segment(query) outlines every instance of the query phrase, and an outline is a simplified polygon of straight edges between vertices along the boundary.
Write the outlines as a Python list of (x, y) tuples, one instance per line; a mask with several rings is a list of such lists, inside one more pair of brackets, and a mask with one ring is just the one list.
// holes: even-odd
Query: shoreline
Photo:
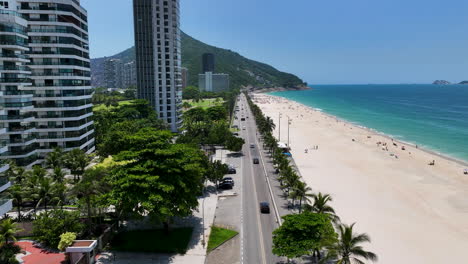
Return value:
[(371, 133), (376, 134), (383, 137), (401, 144), (401, 145), (405, 145), (413, 147), (421, 151), (431, 155), (434, 155), (440, 158), (457, 163), (462, 166), (467, 166), (468, 170), (468, 160), (464, 160), (450, 155), (445, 153), (441, 153), (430, 149), (426, 147), (421, 147), (417, 144), (413, 142), (404, 141), (399, 139), (397, 139), (393, 136), (372, 128), (367, 127), (363, 125), (335, 116), (326, 112), (319, 108), (312, 107), (296, 101), (283, 97), (269, 94), (265, 92), (261, 92), (261, 94), (278, 98), (301, 105), (302, 106), (308, 108), (313, 111), (319, 112), (324, 115), (330, 118), (335, 119), (347, 124), (367, 131)]
[[(360, 126), (334, 116), (285, 98), (262, 94), (254, 94), (252, 99), (261, 109), (266, 116), (273, 118), (277, 126), (272, 134), (277, 137), (280, 128), (282, 142), (285, 142), (286, 136), (289, 132), (291, 152), (300, 174), (305, 182), (312, 188), (314, 193), (320, 192), (329, 194), (334, 198), (330, 204), (345, 224), (356, 223), (356, 232), (369, 234), (373, 241), (362, 246), (379, 255), (379, 263), (426, 264), (454, 263), (465, 258), (465, 253), (468, 246), (468, 176), (463, 173), (465, 165), (422, 148), (418, 148), (401, 140), (395, 140), (374, 130)], [(443, 245), (439, 251), (434, 251), (434, 239)], [(277, 123), (279, 113), (282, 113), (281, 126)], [(435, 166), (428, 165), (434, 160)], [(288, 129), (288, 120), (292, 120)]]

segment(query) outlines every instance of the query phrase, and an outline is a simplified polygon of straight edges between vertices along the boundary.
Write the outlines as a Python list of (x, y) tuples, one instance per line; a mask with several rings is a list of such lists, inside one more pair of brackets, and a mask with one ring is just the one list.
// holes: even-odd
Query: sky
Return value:
[[(280, 70), (295, 74), (310, 84), (359, 84), (430, 83), (438, 78), (454, 82), (468, 80), (468, 0), (288, 0), (181, 0), (181, 29), (191, 36), (208, 44), (235, 51), (248, 58), (267, 63)], [(111, 56), (134, 45), (133, 32), (132, 0), (81, 0), (81, 4), (88, 10), (91, 57)]]

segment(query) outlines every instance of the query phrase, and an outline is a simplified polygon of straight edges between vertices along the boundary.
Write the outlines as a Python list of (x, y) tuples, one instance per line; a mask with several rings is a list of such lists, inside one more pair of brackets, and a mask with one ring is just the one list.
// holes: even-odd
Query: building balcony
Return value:
[(32, 81), (28, 78), (0, 78), (0, 83), (4, 84), (5, 85), (19, 85), (17, 84), (26, 85), (32, 85)]
[(11, 211), (13, 207), (12, 200), (10, 199), (5, 195), (6, 196), (0, 196), (0, 215), (4, 215), (10, 211)]
[[(11, 185), (11, 183), (8, 177), (0, 176), (0, 193), (4, 191), (10, 187)], [(2, 168), (0, 170), (2, 173), (9, 169), (9, 164), (2, 161)], [(2, 169), (5, 167), (7, 169)]]
[[(1, 162), (0, 163), (0, 174), (3, 173), (5, 173), (10, 167), (11, 166), (7, 163), (3, 161)], [(0, 176), (0, 188), (4, 185), (7, 183), (3, 184), (2, 183), (2, 179)], [(5, 178), (6, 181), (9, 181), (7, 180), (9, 179)]]
[(27, 137), (29, 138), (14, 139), (10, 139), (8, 145), (10, 147), (21, 147), (28, 146), (32, 144), (37, 143), (37, 139), (34, 137)]

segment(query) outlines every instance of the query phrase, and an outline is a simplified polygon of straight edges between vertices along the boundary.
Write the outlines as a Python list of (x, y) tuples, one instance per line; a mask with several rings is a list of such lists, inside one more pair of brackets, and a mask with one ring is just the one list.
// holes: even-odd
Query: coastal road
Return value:
[[(241, 130), (240, 134), (244, 139), (246, 143), (243, 148), (243, 155), (241, 159), (242, 180), (241, 203), (241, 263), (252, 264), (260, 264), (281, 263), (282, 259), (276, 256), (272, 252), (272, 233), (278, 226), (274, 209), (266, 179), (262, 160), (259, 164), (253, 164), (253, 158), (260, 158), (260, 149), (258, 144), (256, 127), (255, 122), (244, 95), (240, 95), (239, 109), (237, 122)], [(270, 214), (261, 214), (259, 206), (259, 202), (268, 202), (270, 205)], [(246, 118), (245, 121), (240, 121), (242, 116)], [(250, 147), (253, 143), (253, 148)]]

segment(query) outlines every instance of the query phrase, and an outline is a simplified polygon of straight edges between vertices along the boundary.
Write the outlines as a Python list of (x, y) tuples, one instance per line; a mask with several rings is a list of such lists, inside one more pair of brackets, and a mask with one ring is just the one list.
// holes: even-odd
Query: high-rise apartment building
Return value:
[(230, 85), (229, 79), (229, 75), (227, 74), (215, 74), (211, 72), (207, 72), (203, 74), (199, 74), (199, 87), (200, 91), (213, 92), (224, 92), (229, 91)]
[(122, 74), (123, 86), (122, 88), (126, 89), (130, 87), (134, 87), (137, 85), (136, 74), (136, 66), (134, 61), (126, 63), (123, 66)]
[(122, 78), (123, 65), (122, 61), (118, 59), (109, 59), (104, 62), (104, 71), (106, 87), (109, 88), (123, 88), (123, 76)]
[(204, 53), (202, 56), (202, 65), (203, 73), (210, 72), (214, 73), (215, 71), (215, 59), (214, 54), (210, 53)]
[(166, 121), (173, 132), (177, 132), (181, 122), (182, 85), (181, 76), (181, 48), (179, 8), (179, 0), (133, 0), (136, 56), (137, 86), (137, 97), (148, 100), (158, 114), (160, 118)]
[(181, 70), (182, 89), (185, 89), (188, 85), (188, 69), (184, 67), (182, 67)]
[[(81, 7), (79, 0), (9, 0), (8, 5), (9, 11), (17, 15), (22, 20), (16, 20), (16, 25), (13, 29), (16, 46), (2, 46), (2, 55), (0, 60), (3, 64), (4, 69), (13, 67), (15, 71), (5, 77), (15, 77), (16, 83), (6, 82), (12, 80), (1, 80), (1, 90), (7, 92), (2, 96), (6, 118), (0, 120), (7, 129), (7, 136), (2, 135), (0, 138), (7, 141), (8, 153), (0, 155), (0, 159), (14, 159), (19, 165), (30, 166), (41, 161), (47, 153), (52, 151), (56, 147), (60, 147), (67, 151), (78, 147), (89, 153), (94, 150), (94, 130), (92, 118), (92, 105), (91, 100), (93, 91), (90, 82), (90, 65), (88, 41), (87, 14), (86, 10)], [(2, 21), (3, 27), (7, 28), (11, 25)]]

